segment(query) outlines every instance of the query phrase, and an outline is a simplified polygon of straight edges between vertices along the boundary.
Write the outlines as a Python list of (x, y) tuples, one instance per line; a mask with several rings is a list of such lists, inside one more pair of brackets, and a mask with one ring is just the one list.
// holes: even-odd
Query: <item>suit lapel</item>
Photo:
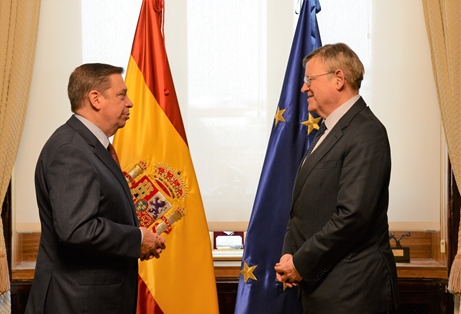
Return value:
[[(66, 122), (74, 129), (83, 137), (90, 147), (92, 147), (94, 153), (107, 167), (114, 175), (117, 179), (117, 180), (121, 185), (128, 199), (132, 200), (132, 196), (125, 178), (120, 168), (107, 150), (87, 127), (82, 123), (74, 116), (73, 116)], [(138, 220), (136, 214), (133, 203), (132, 210), (132, 215), (135, 223), (137, 224)]]
[[(106, 165), (115, 176), (122, 187), (128, 199), (132, 200), (132, 196), (125, 177), (121, 169), (110, 154), (107, 149), (103, 147), (101, 143), (98, 140), (98, 145), (95, 146), (94, 154)], [(138, 221), (136, 213), (133, 202), (128, 202), (134, 206), (130, 206), (132, 210), (132, 216), (135, 224), (137, 225)]]
[(304, 164), (300, 166), (300, 168), (295, 180), (293, 191), (293, 203), (298, 198), (303, 186), (312, 171), (329, 151), (335, 146), (344, 133), (346, 128), (357, 114), (362, 110), (366, 108), (366, 104), (362, 98), (360, 97), (356, 102), (337, 123), (329, 133), (327, 136), (315, 150), (306, 160)]

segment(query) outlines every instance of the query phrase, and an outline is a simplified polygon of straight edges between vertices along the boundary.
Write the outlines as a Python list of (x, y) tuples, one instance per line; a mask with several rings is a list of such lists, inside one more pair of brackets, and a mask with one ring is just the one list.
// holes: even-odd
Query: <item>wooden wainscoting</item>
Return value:
[[(440, 232), (410, 232), (412, 236), (403, 238), (400, 243), (404, 247), (410, 247), (410, 263), (397, 263), (398, 276), (404, 278), (429, 278), (448, 279), (448, 271), (447, 258), (445, 253), (441, 253), (440, 244)], [(240, 262), (234, 259), (225, 261), (219, 260), (215, 260), (215, 273), (217, 280), (227, 281), (232, 280), (238, 280), (240, 269)], [(398, 239), (402, 234), (408, 232), (393, 232)], [(395, 241), (390, 239), (391, 246), (395, 246)]]
[[(401, 241), (401, 246), (410, 248), (410, 263), (397, 263), (398, 276), (404, 278), (433, 278), (448, 279), (449, 271), (447, 254), (440, 251), (442, 251), (440, 246), (441, 238), (440, 232), (410, 232), (412, 236), (403, 238)], [(402, 234), (407, 232), (395, 232), (396, 239)], [(395, 246), (395, 241), (391, 239), (391, 246)]]
[(34, 276), (36, 260), (37, 256), (40, 238), (40, 233), (17, 233), (17, 247), (14, 251), (14, 255), (12, 269), (12, 280), (32, 280)]
[[(404, 237), (401, 241), (401, 245), (410, 248), (410, 263), (397, 263), (398, 273), (399, 277), (412, 278), (431, 278), (448, 279), (448, 268), (446, 254), (441, 252), (440, 247), (440, 232), (411, 232), (411, 237)], [(36, 258), (40, 239), (40, 233), (23, 233), (18, 235), (18, 246), (15, 251), (15, 259), (17, 262), (12, 267), (12, 280), (29, 280), (33, 278)], [(240, 268), (240, 261), (234, 258), (233, 260), (223, 260), (215, 261), (215, 275), (218, 280), (238, 280)], [(407, 232), (393, 232), (398, 239), (402, 234)], [(390, 239), (391, 246), (395, 246), (395, 241)]]
[[(423, 309), (423, 313), (447, 313), (447, 305), (451, 296), (446, 290), (448, 279), (448, 269), (446, 253), (440, 253), (440, 232), (411, 232), (411, 237), (404, 237), (401, 241), (401, 245), (410, 248), (410, 263), (397, 263), (397, 268), (399, 279), (399, 287), (402, 304), (401, 308), (404, 312), (399, 311), (398, 313), (414, 313), (418, 309)], [(11, 287), (12, 301), (12, 314), (23, 314), (35, 269), (35, 262), (39, 245), (40, 233), (24, 233), (18, 235), (17, 245), (15, 258), (17, 262), (12, 267), (12, 283)], [(240, 270), (240, 259), (234, 257), (229, 259), (221, 258), (215, 260), (215, 272), (220, 314), (233, 314), (235, 306)], [(395, 236), (399, 238), (403, 232), (394, 232)], [(391, 246), (395, 246), (395, 242), (391, 239)]]

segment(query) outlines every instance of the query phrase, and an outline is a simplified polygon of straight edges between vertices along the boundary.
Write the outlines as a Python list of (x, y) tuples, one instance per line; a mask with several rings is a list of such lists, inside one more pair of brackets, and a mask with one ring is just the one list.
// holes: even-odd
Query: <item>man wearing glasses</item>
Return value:
[(305, 313), (390, 313), (398, 307), (398, 300), (396, 266), (390, 246), (387, 214), (389, 194), (388, 190), (391, 166), (390, 148), (386, 129), (371, 111), (359, 94), (364, 68), (357, 55), (345, 44), (339, 43), (318, 48), (304, 58), (305, 76), (301, 92), (308, 93), (308, 109), (323, 118), (322, 125), (318, 133), (324, 134), (313, 141), (300, 167), (294, 184), (292, 206), (280, 262), (275, 265), (277, 280), (284, 282), (287, 287), (299, 286), (301, 302)]

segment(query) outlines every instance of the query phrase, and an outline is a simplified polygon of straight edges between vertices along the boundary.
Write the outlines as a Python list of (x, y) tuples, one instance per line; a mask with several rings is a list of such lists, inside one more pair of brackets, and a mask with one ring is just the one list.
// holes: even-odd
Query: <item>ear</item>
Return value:
[(334, 77), (337, 90), (341, 90), (344, 88), (346, 83), (344, 82), (346, 81), (344, 73), (341, 69), (337, 69), (334, 74)]
[(91, 90), (88, 94), (88, 98), (91, 105), (91, 106), (97, 110), (99, 110), (101, 106), (100, 99), (102, 96), (97, 90)]

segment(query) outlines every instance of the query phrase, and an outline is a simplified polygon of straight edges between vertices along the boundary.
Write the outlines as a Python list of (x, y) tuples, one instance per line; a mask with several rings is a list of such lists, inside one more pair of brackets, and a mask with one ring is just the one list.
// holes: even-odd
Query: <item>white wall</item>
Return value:
[[(391, 143), (393, 167), (390, 189), (391, 194), (389, 215), (391, 221), (412, 221), (429, 222), (438, 221), (440, 213), (438, 209), (445, 200), (441, 188), (446, 184), (444, 162), (447, 158), (445, 151), (441, 120), (432, 68), (431, 59), (421, 0), (404, 1), (394, 0), (385, 1), (375, 1), (374, 11), (376, 18), (373, 22), (372, 40), (374, 49), (372, 64), (374, 71), (370, 74), (373, 85), (371, 107), (387, 127)], [(409, 24), (409, 16), (413, 17)]]
[(64, 122), (71, 114), (69, 101), (67, 95), (67, 84), (70, 73), (80, 64), (82, 59), (81, 38), (81, 28), (80, 1), (42, 0), (34, 71), (31, 88), (31, 92), (25, 127), (23, 133), (14, 170), (12, 186), (13, 192), (13, 209), (15, 216), (16, 225), (19, 225), (18, 231), (37, 231), (39, 219), (35, 198), (35, 192), (33, 179), (36, 161), (44, 144), (53, 131)]

